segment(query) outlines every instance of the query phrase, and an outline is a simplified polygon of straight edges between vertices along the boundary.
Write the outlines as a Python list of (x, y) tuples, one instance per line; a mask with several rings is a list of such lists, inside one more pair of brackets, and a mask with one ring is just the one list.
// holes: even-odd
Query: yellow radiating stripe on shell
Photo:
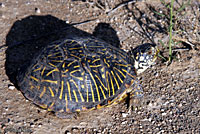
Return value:
[(100, 52), (96, 52), (103, 55), (106, 53)]
[(68, 101), (67, 97), (67, 93), (65, 93), (65, 101), (67, 102)]
[(72, 80), (72, 81), (77, 89), (81, 98), (82, 102), (84, 102), (84, 99), (81, 92), (80, 91), (78, 86), (74, 80)]
[(134, 76), (129, 73), (127, 73), (128, 75), (135, 79), (137, 77), (135, 76)]
[(56, 53), (49, 54), (48, 57), (50, 57), (54, 55), (60, 54), (60, 52), (56, 52)]
[(39, 106), (44, 109), (48, 107), (47, 106), (46, 104), (43, 104)]
[(48, 64), (51, 66), (56, 67), (57, 67), (57, 66), (49, 62)]
[(41, 67), (38, 68), (32, 71), (35, 72), (41, 70)]
[(49, 107), (48, 106), (48, 111), (52, 111), (52, 108), (55, 103), (53, 101)]
[(82, 81), (83, 81), (83, 78), (81, 77), (77, 77), (73, 75), (70, 75), (73, 77)]
[[(71, 76), (82, 81), (83, 81), (83, 77), (77, 77), (72, 74), (78, 71), (80, 72), (82, 70), (79, 69), (77, 70), (71, 71), (70, 74)], [(64, 73), (65, 73), (65, 72), (64, 71)]]
[(56, 45), (55, 44), (54, 49), (59, 47), (61, 45)]
[(40, 90), (40, 86), (36, 86), (37, 89)]
[(57, 81), (49, 80), (43, 80), (40, 82), (47, 82), (57, 84)]
[(58, 68), (56, 68), (52, 70), (45, 75), (48, 76), (52, 73), (56, 71), (58, 72), (59, 71)]
[(75, 68), (79, 68), (81, 66), (79, 65), (75, 66), (73, 67)]
[(106, 59), (104, 59), (104, 63), (109, 67), (111, 66), (106, 62)]
[(108, 79), (108, 77), (109, 79), (108, 74), (109, 76), (108, 71), (106, 71), (106, 80), (108, 84), (108, 88), (109, 96), (110, 98), (110, 84)]
[(115, 65), (127, 67), (127, 65), (123, 64), (121, 64), (115, 63)]
[(123, 69), (121, 70), (127, 73), (127, 70)]
[(95, 74), (96, 77), (99, 81), (106, 91), (108, 90), (103, 83), (100, 78), (96, 75)]
[(73, 93), (75, 97), (76, 102), (78, 102), (78, 100), (75, 90), (73, 90)]
[(52, 62), (63, 62), (63, 60), (49, 60)]
[(60, 55), (58, 56), (50, 57), (53, 58), (59, 58), (64, 56)]
[(98, 71), (96, 70), (92, 70), (93, 72), (98, 73)]
[(30, 76), (30, 78), (38, 82), (40, 80), (32, 76)]
[(115, 73), (119, 79), (122, 84), (123, 82), (121, 78), (118, 74), (119, 73)]
[(111, 73), (117, 85), (118, 90), (119, 88), (119, 84), (112, 70)]
[(101, 86), (100, 87), (101, 91), (103, 95), (104, 99), (106, 99), (105, 93), (104, 92)]
[(106, 58), (111, 58), (113, 56), (109, 55), (111, 56), (107, 56)]
[(89, 48), (91, 48), (89, 47), (100, 48), (104, 46), (88, 46)]
[(81, 73), (82, 77), (85, 73), (85, 71), (84, 71)]
[(35, 86), (33, 86), (31, 82), (29, 82), (30, 87), (30, 91), (31, 90), (35, 88)]
[(92, 74), (89, 70), (88, 68), (87, 70), (89, 73), (93, 81), (96, 88), (97, 93), (98, 97), (99, 102), (100, 101), (100, 97), (98, 87), (94, 78)]
[(89, 67), (93, 68), (94, 67), (101, 67), (103, 65), (90, 65)]
[(110, 82), (111, 80), (111, 85), (113, 93), (114, 96), (115, 93), (114, 87), (113, 83), (112, 78), (109, 72)]
[[(87, 90), (87, 102), (89, 102), (89, 96), (88, 85), (87, 85), (86, 85)], [(88, 84), (87, 81), (87, 76), (85, 76), (85, 78), (86, 84), (87, 84)]]
[(40, 95), (40, 98), (43, 96), (46, 91), (46, 87), (44, 86), (43, 90)]
[(66, 107), (66, 111), (69, 111), (68, 106), (68, 104), (67, 93), (65, 93), (65, 99)]
[(78, 71), (80, 72), (81, 70), (79, 68), (78, 70), (74, 70), (70, 72), (70, 74), (74, 73)]
[(81, 58), (75, 55), (71, 54), (70, 55), (79, 59), (81, 59)]
[(63, 91), (64, 85), (64, 81), (61, 81), (61, 89), (59, 99), (62, 99)]
[(75, 62), (78, 60), (75, 60), (71, 62), (67, 65), (69, 67), (70, 66)]
[(103, 66), (101, 69), (101, 72), (104, 72), (105, 68)]
[(93, 63), (100, 60), (100, 58), (96, 59), (91, 62)]
[[(75, 40), (71, 40), (71, 42), (70, 43), (68, 42), (70, 44), (73, 44), (71, 43), (75, 42)], [(77, 45), (78, 43), (74, 44), (72, 45)], [(65, 40), (68, 41), (69, 41), (70, 40)]]
[(35, 68), (38, 64), (36, 64), (31, 68)]
[(118, 54), (122, 57), (125, 58), (127, 58), (119, 52)]
[(117, 57), (115, 53), (113, 57), (115, 60)]
[(51, 87), (48, 87), (52, 97), (54, 97), (54, 93)]
[(76, 48), (78, 47), (72, 47), (74, 48), (69, 48), (69, 50), (73, 50), (82, 49), (84, 47), (80, 47)]
[[(95, 101), (94, 94), (91, 82), (90, 81), (90, 85), (92, 94), (92, 99), (94, 103)], [(88, 95), (88, 97), (89, 97), (89, 96)]]
[(84, 89), (86, 87), (84, 85), (80, 85), (82, 86), (80, 87)]
[(65, 61), (62, 66), (64, 69), (65, 67), (65, 63), (66, 65)]
[(69, 95), (70, 101), (72, 101), (71, 92), (70, 85), (68, 81), (67, 82), (67, 86)]
[(41, 73), (41, 75), (42, 77), (46, 68), (45, 65)]
[(65, 73), (69, 71), (69, 69), (67, 69), (62, 73)]
[(96, 89), (98, 97), (98, 101), (102, 100), (101, 99), (100, 96), (99, 89)]
[(126, 75), (128, 75), (135, 79), (136, 77), (127, 72), (127, 70), (123, 69), (122, 70), (128, 74)]
[(124, 78), (126, 78), (126, 74), (125, 76), (120, 70), (115, 67), (113, 68), (118, 71)]

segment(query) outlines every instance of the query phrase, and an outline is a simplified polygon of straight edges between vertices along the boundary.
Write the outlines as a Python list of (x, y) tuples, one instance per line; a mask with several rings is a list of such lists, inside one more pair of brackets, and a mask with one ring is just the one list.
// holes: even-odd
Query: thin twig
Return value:
[(170, 14), (170, 24), (169, 37), (170, 35), (169, 44), (169, 62), (173, 61), (172, 60), (172, 35), (173, 21), (172, 23), (173, 19), (173, 8), (174, 0), (171, 0)]
[(136, 0), (134, 0), (124, 3), (121, 4), (117, 6), (109, 11), (108, 10), (108, 15), (110, 15), (119, 9), (123, 7), (136, 2)]
[(69, 25), (75, 26), (84, 24), (89, 23), (92, 21), (94, 21), (98, 19), (96, 18), (94, 19), (88, 20), (76, 23), (73, 23)]
[(173, 37), (173, 40), (184, 42), (189, 45), (190, 45), (193, 50), (195, 47), (194, 43), (195, 44), (198, 44), (198, 42), (194, 40), (188, 41), (187, 39), (183, 39), (178, 37)]

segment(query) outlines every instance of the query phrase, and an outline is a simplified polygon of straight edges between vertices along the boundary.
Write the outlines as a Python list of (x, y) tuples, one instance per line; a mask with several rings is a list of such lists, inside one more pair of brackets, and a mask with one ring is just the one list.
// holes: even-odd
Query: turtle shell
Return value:
[(137, 82), (135, 69), (133, 65), (134, 61), (123, 51), (108, 44), (103, 41), (92, 38), (77, 38), (79, 37), (53, 43), (42, 50), (33, 60), (27, 70), (22, 73), (19, 73), (18, 80), (18, 84), (21, 91), (25, 97), (41, 107), (56, 112), (72, 112), (99, 108), (117, 103), (126, 97), (127, 92), (134, 94), (139, 92), (141, 88), (134, 88)]

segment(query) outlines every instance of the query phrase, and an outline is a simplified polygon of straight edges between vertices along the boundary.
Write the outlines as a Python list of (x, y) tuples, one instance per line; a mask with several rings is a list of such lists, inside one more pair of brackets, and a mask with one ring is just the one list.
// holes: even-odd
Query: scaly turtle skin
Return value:
[(93, 38), (81, 38), (77, 37), (75, 38), (67, 39), (63, 41), (53, 43), (42, 50), (37, 57), (33, 59), (32, 63), (25, 72), (23, 69), (18, 76), (18, 86), (25, 97), (37, 105), (54, 112), (60, 117), (64, 118), (65, 117), (62, 113), (68, 114), (69, 113), (74, 113), (77, 111), (84, 111), (103, 107), (118, 103), (127, 97), (127, 92), (134, 96), (140, 95), (142, 90), (136, 77), (136, 70), (134, 66), (137, 63), (137, 70), (139, 70), (144, 66), (149, 66), (155, 60), (156, 50), (152, 46), (148, 44), (140, 48), (136, 48), (133, 52), (133, 57), (127, 55), (127, 53), (104, 42)]

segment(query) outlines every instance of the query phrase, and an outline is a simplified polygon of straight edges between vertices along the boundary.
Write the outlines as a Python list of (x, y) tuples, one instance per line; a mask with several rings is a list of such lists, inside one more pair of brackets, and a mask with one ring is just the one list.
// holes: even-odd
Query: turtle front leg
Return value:
[(143, 95), (143, 90), (141, 85), (139, 81), (139, 80), (136, 79), (133, 83), (134, 84), (130, 87), (132, 88), (131, 92), (127, 93), (127, 97), (126, 100), (127, 108), (130, 110), (128, 110), (129, 112), (133, 111), (133, 109), (139, 106), (141, 101), (141, 99)]

